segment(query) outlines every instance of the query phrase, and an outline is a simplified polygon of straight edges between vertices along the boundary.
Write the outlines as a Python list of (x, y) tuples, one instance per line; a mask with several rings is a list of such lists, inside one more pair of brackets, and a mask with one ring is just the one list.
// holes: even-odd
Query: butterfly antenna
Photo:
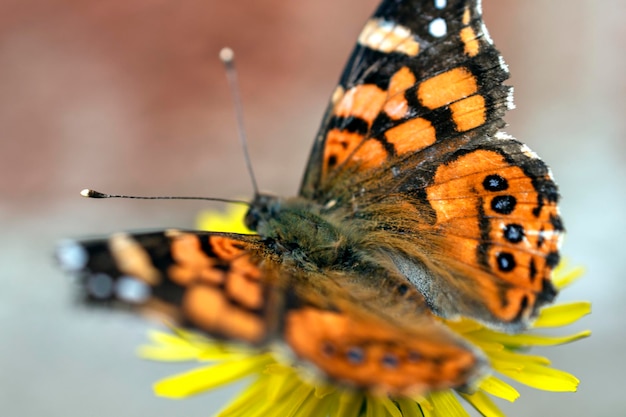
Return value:
[(236, 70), (234, 60), (234, 52), (231, 48), (225, 47), (220, 51), (219, 56), (225, 67), (227, 77), (233, 100), (238, 132), (240, 141), (243, 151), (246, 164), (251, 180), (255, 196), (259, 194), (258, 187), (252, 166), (251, 160), (249, 154), (246, 133), (244, 128), (243, 113)]
[(133, 199), (156, 200), (197, 200), (212, 201), (247, 205), (249, 207), (250, 203), (246, 201), (228, 199), (205, 197), (174, 196), (142, 196), (120, 195), (103, 193), (92, 189), (83, 189), (80, 193), (82, 197), (91, 198), (116, 198)]

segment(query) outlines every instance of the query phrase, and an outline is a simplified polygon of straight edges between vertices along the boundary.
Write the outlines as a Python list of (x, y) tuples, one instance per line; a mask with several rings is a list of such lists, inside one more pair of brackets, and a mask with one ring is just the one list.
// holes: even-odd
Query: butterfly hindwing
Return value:
[(408, 395), (422, 395), (430, 390), (451, 388), (472, 390), (478, 378), (485, 374), (486, 362), (479, 352), (436, 320), (425, 306), (420, 296), (381, 294), (380, 288), (368, 288), (355, 284), (364, 277), (356, 274), (327, 272), (323, 277), (308, 277), (334, 295), (330, 298), (314, 298), (308, 295), (297, 296), (286, 311), (283, 336), (293, 352), (305, 363), (314, 365), (319, 372), (335, 381), (362, 388), (377, 394)]

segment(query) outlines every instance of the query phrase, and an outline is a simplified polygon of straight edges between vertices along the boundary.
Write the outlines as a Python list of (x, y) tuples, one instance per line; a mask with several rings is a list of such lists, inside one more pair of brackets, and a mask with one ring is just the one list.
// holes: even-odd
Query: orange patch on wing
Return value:
[(211, 236), (209, 240), (212, 249), (220, 260), (231, 260), (239, 256), (245, 252), (240, 246), (242, 242), (223, 236)]
[(230, 297), (250, 309), (258, 309), (262, 307), (263, 303), (263, 295), (261, 286), (259, 284), (259, 280), (261, 273), (258, 267), (254, 264), (250, 262), (249, 257), (246, 256), (235, 260), (232, 264), (226, 280), (226, 290)]
[(464, 28), (460, 31), (460, 36), (462, 41), (464, 45), (464, 51), (467, 56), (473, 57), (478, 54), (480, 48), (480, 44), (473, 29), (469, 26)]
[(474, 95), (453, 103), (449, 107), (452, 114), (452, 118), (456, 125), (459, 132), (464, 132), (482, 125), (486, 122), (486, 110), (484, 97), (478, 94)]
[(183, 301), (183, 310), (189, 320), (199, 328), (209, 333), (245, 341), (252, 343), (258, 342), (263, 338), (265, 331), (265, 326), (262, 320), (257, 316), (229, 303), (219, 289), (205, 286), (196, 286), (191, 288), (185, 293)]
[(462, 18), (462, 22), (464, 25), (468, 25), (471, 17), (470, 10), (468, 7), (466, 7), (463, 14)]
[[(538, 195), (531, 178), (527, 176), (521, 167), (509, 164), (499, 152), (488, 150), (476, 150), (438, 168), (431, 186), (427, 187), (427, 198), (437, 217), (437, 225), (442, 229), (442, 240), (450, 253), (454, 253), (461, 263), (481, 267), (479, 253), (483, 253), (488, 266), (485, 270), (484, 284), (492, 282), (493, 286), (485, 286), (483, 296), (489, 309), (495, 316), (504, 321), (519, 318), (520, 308), (525, 302), (528, 306), (522, 313), (524, 318), (530, 314), (536, 302), (536, 294), (543, 292), (543, 279), (549, 276), (551, 268), (546, 265), (546, 255), (557, 250), (560, 233), (555, 231), (550, 218), (557, 212), (556, 203), (544, 201), (540, 212), (536, 214)], [(498, 175), (507, 185), (498, 190), (489, 189), (484, 182), (488, 176)], [(505, 233), (508, 227), (516, 227), (522, 235), (509, 235)], [(460, 271), (478, 282), (480, 277), (471, 271)], [(503, 294), (501, 287), (505, 282), (512, 288)], [(490, 232), (484, 241), (483, 232)], [(479, 251), (479, 244), (487, 245)], [(508, 202), (498, 207), (498, 202)], [(487, 222), (482, 230), (481, 222)], [(478, 207), (480, 200), (483, 205)]]
[(389, 96), (393, 96), (401, 93), (405, 91), (416, 83), (416, 78), (412, 71), (407, 67), (403, 67), (395, 73), (391, 78), (389, 88), (388, 87)]
[(355, 163), (359, 163), (361, 168), (368, 169), (378, 167), (384, 163), (388, 155), (382, 144), (378, 140), (372, 139), (367, 139), (358, 149), (355, 153), (352, 159)]
[(400, 119), (406, 116), (409, 108), (408, 103), (403, 93), (409, 88), (416, 84), (416, 78), (412, 71), (407, 67), (403, 67), (394, 74), (391, 79), (388, 91), (389, 97), (383, 108), (385, 112), (391, 119), (396, 120)]
[(353, 87), (344, 93), (334, 109), (333, 114), (340, 117), (358, 117), (371, 124), (380, 111), (387, 98), (387, 92), (372, 84), (364, 84)]
[(390, 129), (385, 133), (385, 137), (388, 142), (393, 144), (398, 155), (402, 155), (409, 152), (415, 152), (433, 144), (436, 140), (436, 132), (430, 121), (422, 118), (417, 118), (406, 121), (397, 126)]
[(421, 104), (430, 109), (438, 108), (453, 102), (470, 96), (477, 92), (477, 80), (467, 68), (461, 67), (457, 67), (422, 82), (419, 86), (417, 92), (417, 97)]
[(343, 163), (352, 153), (363, 139), (363, 134), (347, 132), (336, 129), (332, 129), (327, 134), (324, 152), (324, 174), (326, 174), (328, 169), (331, 169)]
[(466, 382), (468, 371), (476, 364), (476, 359), (471, 352), (460, 347), (437, 331), (435, 327), (421, 330), (425, 333), (419, 337), (390, 325), (373, 317), (355, 317), (338, 312), (321, 310), (311, 307), (291, 311), (287, 314), (285, 328), (285, 339), (298, 356), (313, 363), (332, 378), (363, 388), (369, 388), (375, 392), (392, 394), (421, 394), (426, 390), (459, 386)]
[(224, 272), (214, 269), (214, 260), (209, 257), (202, 251), (200, 241), (198, 237), (192, 234), (180, 233), (175, 236), (171, 242), (171, 250), (172, 256), (176, 264), (171, 266), (168, 270), (168, 274), (171, 280), (181, 285), (187, 286), (192, 282), (198, 280), (203, 280), (213, 284), (219, 284), (223, 282), (224, 278)]

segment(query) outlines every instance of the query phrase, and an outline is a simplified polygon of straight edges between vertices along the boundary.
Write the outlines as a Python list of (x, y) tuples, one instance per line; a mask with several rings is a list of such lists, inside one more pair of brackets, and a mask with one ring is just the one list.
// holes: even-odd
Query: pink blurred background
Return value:
[[(0, 0), (0, 28), (0, 289), (0, 414), (7, 416), (210, 416), (234, 391), (227, 389), (181, 402), (153, 397), (150, 386), (157, 379), (189, 367), (142, 362), (133, 353), (153, 324), (122, 314), (104, 314), (85, 310), (74, 304), (72, 283), (54, 267), (51, 254), (55, 242), (63, 237), (167, 226), (192, 227), (196, 213), (208, 205), (201, 202), (98, 201), (79, 198), (78, 191), (88, 186), (106, 192), (151, 195), (251, 196), (251, 188), (237, 139), (232, 103), (217, 52), (225, 45), (235, 49), (251, 155), (260, 187), (288, 196), (296, 192), (310, 146), (330, 94), (363, 22), (376, 6), (377, 0), (322, 0), (303, 2), (280, 0), (199, 1), (147, 0)], [(539, 351), (554, 359), (554, 364), (581, 377), (579, 394), (551, 394), (522, 389), (522, 398), (514, 405), (501, 404), (510, 416), (547, 415), (594, 416), (626, 415), (626, 398), (623, 394), (625, 336), (621, 318), (626, 313), (622, 266), (626, 197), (624, 20), (626, 4), (621, 0), (483, 1), (486, 25), (511, 68), (518, 109), (508, 114), (509, 132), (532, 146), (552, 167), (563, 194), (562, 212), (569, 232), (563, 252), (572, 262), (588, 267), (587, 278), (563, 294), (562, 300), (592, 299), (595, 312), (570, 330), (593, 329), (593, 338), (568, 346)]]

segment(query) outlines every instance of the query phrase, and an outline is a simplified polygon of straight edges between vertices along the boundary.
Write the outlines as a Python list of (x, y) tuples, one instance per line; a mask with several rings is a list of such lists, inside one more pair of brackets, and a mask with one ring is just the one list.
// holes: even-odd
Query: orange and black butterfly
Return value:
[(259, 194), (254, 196), (244, 222), (256, 235), (171, 230), (138, 234), (119, 233), (104, 240), (65, 242), (57, 253), (63, 267), (79, 275), (87, 299), (94, 302), (114, 300), (167, 313), (173, 320), (218, 338), (264, 348), (281, 343), (301, 361), (313, 366), (331, 380), (371, 391), (394, 395), (424, 393), (436, 389), (469, 387), (487, 370), (485, 360), (479, 352), (440, 323), (437, 318), (469, 317), (496, 329), (514, 333), (525, 329), (540, 307), (557, 295), (550, 276), (559, 259), (558, 249), (563, 227), (557, 209), (558, 191), (548, 168), (528, 147), (501, 132), (504, 112), (512, 106), (512, 89), (503, 84), (509, 70), (487, 34), (477, 0), (385, 0), (367, 22), (332, 97), (312, 149), (299, 194), (291, 199)]

